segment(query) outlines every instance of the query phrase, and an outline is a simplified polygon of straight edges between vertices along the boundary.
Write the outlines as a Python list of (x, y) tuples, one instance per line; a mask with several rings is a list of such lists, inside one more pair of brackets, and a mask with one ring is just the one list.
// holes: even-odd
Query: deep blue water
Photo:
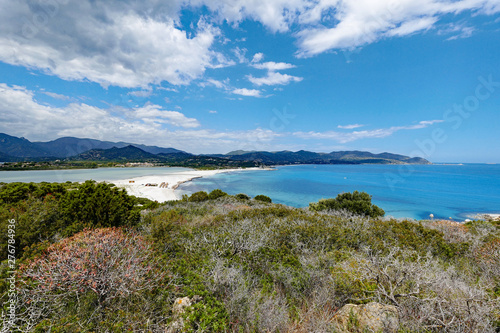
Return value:
[(218, 187), (230, 194), (245, 193), (252, 196), (264, 194), (272, 198), (274, 202), (301, 208), (322, 198), (334, 197), (341, 192), (364, 191), (372, 195), (373, 203), (386, 210), (386, 215), (419, 219), (427, 219), (432, 212), (435, 217), (463, 221), (469, 214), (480, 213), (500, 213), (500, 165), (474, 164), (460, 165), (307, 165), (278, 167), (276, 171), (250, 171), (227, 174), (221, 174), (208, 178), (203, 178), (181, 185), (180, 190), (190, 193), (201, 190), (209, 191)]

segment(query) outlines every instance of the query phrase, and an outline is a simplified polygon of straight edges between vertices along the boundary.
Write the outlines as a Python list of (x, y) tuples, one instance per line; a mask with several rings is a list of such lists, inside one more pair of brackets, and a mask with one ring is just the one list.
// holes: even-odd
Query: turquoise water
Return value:
[(91, 179), (97, 181), (102, 181), (106, 180), (110, 181), (150, 175), (158, 175), (178, 172), (182, 171), (193, 170), (186, 168), (164, 167), (135, 167), (133, 168), (109, 168), (87, 169), (53, 170), (25, 171), (0, 171), (0, 182), (4, 182), (8, 183), (13, 182), (67, 182), (65, 181), (79, 182)]
[(500, 165), (472, 164), (463, 165), (311, 165), (289, 166), (278, 167), (276, 171), (250, 171), (227, 174), (220, 174), (213, 177), (197, 179), (183, 185), (179, 188), (187, 194), (201, 190), (209, 191), (218, 187), (230, 194), (246, 193), (252, 196), (260, 194), (268, 195), (275, 202), (297, 207), (303, 207), (322, 198), (334, 197), (341, 192), (365, 191), (372, 195), (374, 203), (386, 211), (386, 215), (419, 219), (425, 219), (432, 213), (435, 217), (463, 221), (469, 214), (480, 213), (500, 213)]
[[(260, 194), (268, 195), (275, 202), (297, 207), (303, 207), (322, 198), (334, 197), (340, 192), (365, 191), (373, 196), (373, 202), (385, 210), (387, 215), (420, 219), (428, 218), (431, 213), (437, 218), (452, 218), (459, 221), (466, 219), (468, 214), (483, 213), (500, 213), (500, 165), (472, 164), (463, 165), (307, 165), (278, 167), (275, 171), (249, 171), (220, 174), (207, 178), (201, 178), (181, 185), (179, 192), (188, 194), (201, 190), (209, 191), (218, 187), (231, 194), (246, 193), (252, 196)], [(39, 182), (43, 181), (56, 182), (94, 180), (116, 180), (149, 175), (167, 174), (192, 169), (164, 167), (160, 168), (105, 168), (85, 170), (15, 171), (0, 171), (0, 182)]]

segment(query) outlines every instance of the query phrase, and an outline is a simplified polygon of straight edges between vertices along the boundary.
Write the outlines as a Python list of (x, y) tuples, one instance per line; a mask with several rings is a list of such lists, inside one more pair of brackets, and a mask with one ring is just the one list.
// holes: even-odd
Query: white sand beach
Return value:
[(120, 180), (110, 182), (121, 188), (124, 188), (128, 194), (161, 202), (176, 200), (181, 198), (179, 194), (175, 191), (179, 185), (197, 178), (213, 176), (220, 173), (237, 172), (261, 170), (270, 170), (270, 169), (257, 168), (235, 169), (207, 170), (201, 170), (183, 171), (176, 173), (170, 173), (162, 175), (143, 176), (139, 177)]
[(472, 214), (467, 216), (471, 218), (474, 219), (485, 220), (500, 221), (500, 214), (486, 213), (481, 213), (477, 214)]

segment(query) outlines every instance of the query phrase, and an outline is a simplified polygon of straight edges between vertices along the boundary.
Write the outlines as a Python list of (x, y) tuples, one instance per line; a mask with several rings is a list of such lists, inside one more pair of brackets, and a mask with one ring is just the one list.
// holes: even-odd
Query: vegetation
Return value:
[(259, 201), (268, 203), (272, 203), (272, 199), (270, 197), (263, 195), (258, 195), (254, 197), (254, 200), (258, 200)]
[[(157, 206), (144, 202), (140, 212), (135, 200), (111, 186), (88, 182), (84, 184), (9, 184), (0, 188), (0, 221), (16, 218), (16, 245), (24, 239), (25, 247), (16, 276), (19, 299), (16, 324), (25, 332), (308, 332), (335, 332), (335, 315), (343, 305), (376, 302), (397, 307), (399, 332), (494, 332), (500, 328), (500, 226), (492, 222), (455, 223), (448, 221), (399, 221), (365, 213), (375, 211), (371, 205), (355, 214), (347, 208), (359, 208), (357, 204), (341, 206), (349, 201), (371, 203), (364, 194), (356, 192), (320, 209), (299, 209), (270, 203), (267, 199), (228, 195), (219, 190), (196, 193), (179, 201)], [(1, 266), (3, 303), (8, 299), (8, 267), (5, 260)], [(357, 318), (348, 318), (351, 332), (363, 331)], [(90, 212), (74, 212), (73, 209), (85, 211), (99, 200), (110, 203)], [(177, 305), (188, 303), (182, 312)], [(30, 230), (27, 220), (37, 227)], [(93, 197), (90, 189), (101, 194)], [(118, 204), (126, 208), (114, 210)]]
[(368, 216), (374, 218), (384, 216), (385, 214), (384, 210), (371, 203), (371, 196), (365, 192), (354, 191), (353, 193), (341, 193), (334, 199), (323, 199), (316, 203), (311, 203), (309, 207), (312, 211), (334, 210), (345, 210), (354, 214)]

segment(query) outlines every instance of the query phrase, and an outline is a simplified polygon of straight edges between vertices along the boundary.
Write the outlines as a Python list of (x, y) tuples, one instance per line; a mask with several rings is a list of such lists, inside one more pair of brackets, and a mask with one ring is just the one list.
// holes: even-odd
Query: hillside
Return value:
[(160, 160), (157, 155), (146, 152), (141, 149), (131, 145), (121, 148), (114, 147), (109, 149), (93, 149), (73, 157), (71, 158), (75, 160), (98, 161), (128, 161), (132, 162), (137, 161), (156, 161)]
[(0, 153), (6, 154), (10, 161), (23, 160), (51, 160), (67, 158), (73, 161), (77, 160), (90, 161), (159, 161), (179, 166), (206, 167), (249, 166), (264, 165), (318, 164), (430, 164), (430, 162), (422, 158), (406, 156), (388, 153), (375, 154), (361, 151), (344, 151), (325, 153), (320, 153), (302, 150), (298, 151), (280, 151), (276, 152), (235, 150), (226, 154), (207, 154), (195, 155), (173, 148), (167, 148), (120, 142), (103, 141), (91, 139), (82, 139), (71, 137), (66, 137), (47, 142), (32, 142), (23, 138), (18, 138), (4, 134), (0, 134)]
[[(273, 204), (267, 196), (249, 197), (243, 194), (231, 196), (219, 190), (195, 193), (180, 200), (162, 205), (130, 196), (113, 185), (88, 181), (84, 183), (44, 184), (14, 183), (0, 186), (0, 229), (8, 230), (15, 212), (18, 269), (14, 280), (19, 281), (15, 323), (22, 332), (172, 332), (417, 332), (496, 332), (500, 327), (500, 225), (496, 222), (471, 221), (465, 225), (448, 221), (413, 221), (356, 215), (347, 210), (333, 210), (323, 205), (331, 203), (332, 198), (312, 204), (308, 210)], [(6, 281), (13, 273), (5, 266), (0, 272), (0, 297), (3, 304), (8, 303), (10, 286)], [(345, 209), (370, 209), (370, 202), (360, 203), (343, 201)], [(9, 232), (0, 233), (0, 245), (5, 249), (9, 243)], [(380, 320), (366, 321), (368, 314)], [(5, 251), (0, 258), (8, 259)]]
[(145, 151), (152, 154), (167, 153), (180, 153), (184, 151), (173, 148), (167, 148), (122, 142), (118, 142), (104, 141), (86, 138), (64, 137), (54, 140), (46, 142), (32, 142), (24, 138), (20, 138), (0, 133), (0, 152), (22, 160), (41, 160), (66, 158), (73, 157), (90, 150), (103, 150), (110, 149), (114, 147), (119, 148), (123, 148), (132, 145)]
[(301, 150), (296, 152), (286, 151), (273, 152), (255, 151), (251, 152), (239, 151), (229, 153), (226, 158), (235, 160), (256, 161), (266, 164), (360, 164), (364, 163), (389, 164), (403, 164), (407, 163), (414, 164), (430, 164), (430, 162), (421, 158), (412, 158), (401, 155), (388, 153), (374, 154), (369, 152), (355, 151), (343, 151), (327, 153), (318, 153)]
[(12, 136), (2, 133), (0, 133), (0, 153), (9, 155), (13, 157), (28, 158), (45, 158), (53, 156), (50, 152), (34, 143), (24, 138), (20, 138)]

